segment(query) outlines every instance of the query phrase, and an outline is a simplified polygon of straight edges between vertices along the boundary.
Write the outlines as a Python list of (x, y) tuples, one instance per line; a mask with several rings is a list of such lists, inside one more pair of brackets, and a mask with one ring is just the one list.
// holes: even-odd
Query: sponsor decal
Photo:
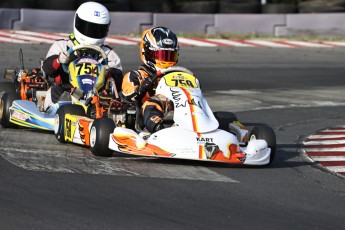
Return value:
[(95, 82), (91, 79), (84, 78), (83, 80), (82, 78), (82, 83), (85, 84), (87, 84), (91, 85)]
[(216, 154), (220, 151), (219, 146), (213, 143), (206, 143), (204, 146), (204, 151), (207, 158), (208, 159), (210, 159)]
[(93, 120), (85, 118), (86, 119), (78, 119), (79, 132), (81, 140), (86, 146), (90, 146), (90, 135), (89, 130), (88, 128), (91, 122), (93, 122)]
[(162, 43), (166, 45), (172, 45), (173, 44), (173, 40), (169, 38), (166, 38), (162, 40)]
[(212, 143), (213, 145), (213, 138), (198, 137), (196, 137), (196, 139), (197, 143), (203, 145), (207, 143)]
[(167, 75), (164, 78), (167, 85), (172, 87), (187, 88), (198, 88), (197, 81), (196, 83), (196, 78), (192, 75), (185, 73), (171, 73)]
[(24, 114), (18, 111), (13, 111), (13, 114), (12, 112), (11, 117), (19, 120), (25, 121), (30, 118), (30, 116), (26, 114)]
[(78, 60), (77, 64), (82, 63), (87, 63), (96, 64), (96, 65), (100, 64), (97, 60), (90, 58), (83, 58), (79, 60)]
[(94, 16), (99, 17), (100, 17), (100, 12), (98, 11), (94, 11)]
[(173, 78), (171, 79), (185, 79), (183, 75), (179, 74), (171, 77)]

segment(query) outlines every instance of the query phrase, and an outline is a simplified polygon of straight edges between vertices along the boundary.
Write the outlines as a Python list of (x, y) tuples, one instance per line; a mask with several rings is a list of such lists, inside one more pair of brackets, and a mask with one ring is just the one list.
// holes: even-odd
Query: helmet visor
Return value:
[(99, 24), (91, 22), (86, 21), (80, 18), (77, 13), (75, 21), (75, 26), (78, 31), (82, 34), (86, 36), (91, 38), (98, 39), (105, 38), (107, 35), (109, 28), (109, 24)]
[(161, 61), (170, 62), (177, 62), (178, 58), (178, 53), (177, 51), (165, 50), (156, 50), (158, 51), (149, 50), (149, 55), (152, 59)]

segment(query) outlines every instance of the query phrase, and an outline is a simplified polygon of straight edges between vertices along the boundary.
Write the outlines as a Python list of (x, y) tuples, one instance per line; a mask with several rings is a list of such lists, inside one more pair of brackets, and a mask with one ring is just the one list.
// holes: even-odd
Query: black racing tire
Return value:
[(135, 122), (136, 118), (135, 114), (127, 114), (126, 119), (126, 128), (133, 129), (134, 131), (135, 127)]
[(15, 0), (17, 1), (9, 0), (2, 0), (0, 4), (0, 8), (28, 8), (35, 9), (36, 7), (36, 0)]
[(66, 104), (68, 105), (63, 105), (60, 107), (58, 109), (55, 115), (55, 119), (54, 132), (56, 138), (60, 143), (64, 143), (66, 142), (65, 137), (65, 124), (64, 126), (65, 116), (67, 114), (71, 114), (81, 116), (85, 116), (85, 111), (83, 107), (79, 105), (71, 104)]
[(139, 0), (130, 0), (130, 10), (133, 12), (143, 12), (162, 13), (171, 13), (173, 10), (173, 6), (171, 1), (153, 0), (145, 0), (147, 1)]
[(272, 163), (274, 160), (276, 152), (276, 136), (274, 131), (270, 126), (266, 125), (258, 125), (260, 126), (255, 126), (251, 131), (249, 136), (249, 140), (263, 139), (266, 140), (267, 143), (269, 148), (271, 149), (271, 153), (270, 158), (268, 165)]
[(224, 131), (229, 131), (229, 123), (233, 122), (234, 121), (238, 121), (238, 119), (236, 115), (234, 113), (225, 111), (218, 111), (213, 113), (215, 117), (219, 123), (219, 129), (226, 130)]
[(217, 13), (218, 11), (218, 5), (217, 1), (187, 1), (181, 0), (183, 1), (177, 1), (176, 4), (176, 12), (179, 13)]
[(313, 0), (309, 1), (304, 1), (299, 2), (298, 8), (300, 13), (323, 13), (340, 12), (344, 12), (345, 10), (345, 0)]
[(37, 8), (40, 9), (59, 10), (76, 10), (78, 7), (76, 3), (76, 1), (68, 0), (49, 1), (45, 0), (37, 0)]
[(99, 119), (95, 119), (91, 127), (90, 134), (90, 149), (93, 155), (97, 156), (106, 157), (111, 157), (113, 153), (113, 150), (109, 149), (108, 144), (109, 146), (109, 139), (111, 132), (112, 134), (115, 128), (115, 124), (113, 120), (109, 118), (101, 118)]
[(0, 101), (0, 123), (3, 128), (16, 128), (19, 126), (15, 124), (14, 124), (10, 122), (10, 110), (9, 110), (15, 100), (21, 100), (20, 95), (14, 92), (5, 92), (1, 98)]
[(7, 92), (16, 92), (15, 86), (13, 82), (1, 82), (0, 85), (0, 92), (4, 91)]
[(296, 5), (294, 4), (284, 4), (280, 3), (276, 4), (275, 3), (271, 3), (269, 4), (263, 5), (261, 9), (261, 12), (265, 14), (286, 14), (297, 13), (298, 9)]
[(246, 2), (240, 1), (230, 1), (230, 2), (227, 0), (219, 0), (219, 13), (225, 13), (242, 14), (261, 13), (261, 6), (260, 2), (256, 1), (244, 1)]

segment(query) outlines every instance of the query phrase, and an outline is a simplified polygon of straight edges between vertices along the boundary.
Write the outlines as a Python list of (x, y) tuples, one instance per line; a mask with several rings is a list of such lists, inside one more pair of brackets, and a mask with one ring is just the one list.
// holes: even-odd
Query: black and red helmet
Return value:
[(142, 37), (140, 44), (140, 55), (141, 59), (145, 64), (150, 65), (154, 65), (158, 69), (164, 69), (173, 66), (178, 62), (178, 58), (179, 54), (178, 55), (179, 46), (177, 36), (170, 29), (163, 27), (154, 27), (143, 32)]

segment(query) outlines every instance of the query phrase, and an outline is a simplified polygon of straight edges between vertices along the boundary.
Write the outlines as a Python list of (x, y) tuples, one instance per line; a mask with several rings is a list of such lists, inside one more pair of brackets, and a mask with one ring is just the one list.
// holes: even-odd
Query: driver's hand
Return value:
[(153, 89), (153, 83), (150, 77), (146, 77), (143, 81), (139, 87), (139, 93), (142, 94), (143, 94)]
[(70, 61), (70, 57), (67, 51), (63, 52), (62, 52), (59, 54), (58, 61), (60, 64), (68, 64)]

